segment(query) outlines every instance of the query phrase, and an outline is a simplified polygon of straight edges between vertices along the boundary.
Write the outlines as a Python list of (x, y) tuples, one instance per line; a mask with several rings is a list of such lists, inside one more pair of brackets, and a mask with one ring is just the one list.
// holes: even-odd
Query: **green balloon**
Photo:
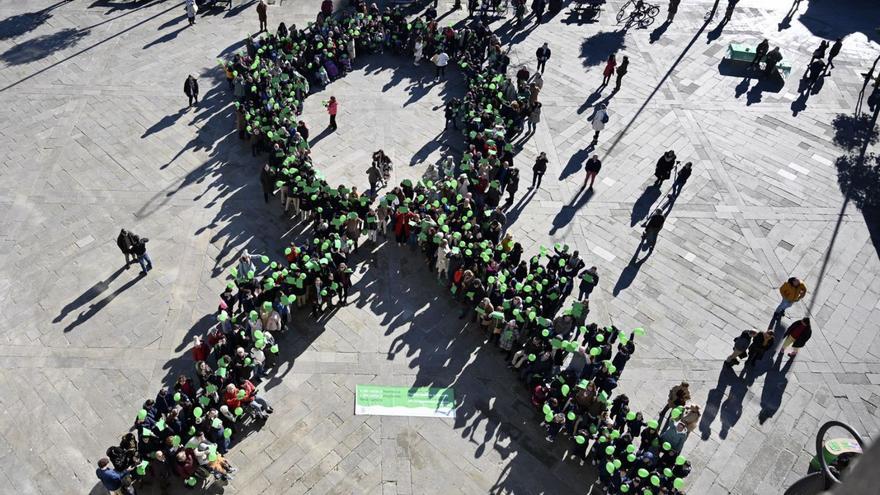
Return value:
[(660, 479), (658, 476), (654, 475), (653, 474), (650, 478), (650, 481), (653, 486), (658, 487), (660, 486)]
[(586, 438), (585, 437), (581, 435), (577, 435), (575, 438), (576, 443), (580, 445), (582, 445), (586, 442)]
[(627, 413), (626, 418), (628, 421), (632, 421), (636, 419), (636, 413), (632, 411), (631, 411)]
[(224, 438), (230, 438), (232, 435), (232, 430), (229, 428), (225, 428), (223, 434)]
[(610, 445), (605, 448), (605, 452), (607, 455), (611, 455), (613, 454), (615, 449), (614, 448), (614, 447)]
[(638, 469), (637, 473), (639, 477), (644, 478), (648, 477), (649, 473), (646, 469), (642, 468), (641, 468), (639, 469)]
[(243, 409), (240, 407), (236, 407), (234, 411), (234, 414), (237, 416), (241, 416), (243, 413)]
[(671, 415), (672, 419), (678, 419), (682, 414), (682, 409), (681, 407), (677, 407), (672, 410)]
[(686, 463), (686, 459), (684, 456), (678, 455), (675, 460), (675, 464), (679, 466), (683, 465)]
[(684, 480), (681, 478), (675, 478), (673, 481), (673, 485), (675, 489), (681, 490), (684, 486)]
[(145, 409), (141, 409), (138, 413), (138, 416), (137, 416), (139, 420), (143, 420), (145, 419), (147, 415), (147, 411)]
[(203, 415), (203, 411), (201, 407), (195, 407), (193, 411), (193, 413), (194, 417), (199, 418)]
[(530, 362), (534, 362), (537, 358), (538, 357), (534, 354), (530, 354), (528, 355), (528, 359)]
[(566, 396), (569, 394), (570, 390), (570, 389), (569, 385), (565, 384), (561, 386), (561, 391), (564, 396)]
[(616, 470), (615, 469), (614, 463), (609, 461), (610, 462), (607, 462), (605, 467), (607, 472), (610, 474), (614, 474), (612, 473)]
[(570, 411), (570, 412), (567, 413), (567, 418), (569, 421), (573, 421), (577, 418), (576, 417), (575, 413)]
[(185, 482), (188, 486), (193, 487), (197, 484), (198, 481), (197, 480), (195, 477), (191, 476), (185, 480)]

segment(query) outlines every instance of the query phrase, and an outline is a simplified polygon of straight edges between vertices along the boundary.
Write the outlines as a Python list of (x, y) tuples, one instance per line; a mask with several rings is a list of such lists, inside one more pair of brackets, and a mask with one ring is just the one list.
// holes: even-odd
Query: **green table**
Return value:
[(755, 46), (736, 43), (732, 43), (728, 46), (726, 58), (732, 60), (750, 62), (755, 58)]

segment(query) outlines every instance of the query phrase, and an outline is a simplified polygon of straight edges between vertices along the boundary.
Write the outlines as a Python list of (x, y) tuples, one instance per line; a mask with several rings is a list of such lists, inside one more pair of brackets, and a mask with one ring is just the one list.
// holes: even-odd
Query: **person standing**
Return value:
[(543, 45), (536, 50), (536, 56), (538, 64), (536, 69), (543, 74), (547, 60), (551, 57), (551, 50), (546, 41)]
[(755, 55), (753, 59), (747, 68), (747, 70), (754, 68), (760, 69), (760, 63), (762, 59), (766, 56), (769, 49), (769, 42), (766, 38), (756, 46)]
[(616, 83), (614, 89), (615, 92), (620, 89), (622, 80), (625, 74), (627, 73), (629, 61), (628, 56), (623, 56), (621, 63), (616, 70)]
[(807, 289), (803, 282), (795, 277), (790, 277), (779, 289), (782, 300), (774, 311), (772, 323), (781, 319), (787, 309), (792, 306), (795, 302), (800, 301), (806, 295)]
[(827, 65), (828, 68), (834, 68), (833, 60), (839, 53), (842, 47), (842, 38), (838, 38), (835, 42), (831, 47), (829, 51)]
[(381, 172), (378, 168), (374, 162), (367, 170), (368, 179), (370, 186), (370, 197), (375, 199), (378, 188), (378, 185), (381, 180), (382, 176)]
[(655, 168), (654, 174), (656, 178), (654, 186), (658, 186), (662, 184), (662, 182), (668, 179), (676, 162), (676, 156), (673, 150), (668, 150), (659, 158)]
[(272, 170), (269, 164), (267, 162), (262, 169), (260, 175), (260, 181), (263, 193), (265, 203), (268, 203), (270, 195), (272, 195), (273, 191), (273, 177)]
[(689, 383), (684, 381), (669, 390), (667, 403), (666, 404), (658, 415), (661, 421), (665, 416), (666, 412), (675, 407), (683, 407), (691, 398), (689, 390)]
[(724, 364), (727, 366), (733, 366), (739, 364), (739, 358), (746, 353), (754, 336), (758, 334), (758, 332), (754, 330), (747, 330), (742, 332), (739, 336), (734, 339), (734, 344), (732, 354), (725, 359)]
[(536, 132), (537, 126), (541, 119), (542, 106), (542, 102), (535, 102), (529, 115), (529, 122), (528, 124), (529, 128), (529, 132), (533, 134)]
[(777, 63), (783, 59), (782, 55), (781, 55), (779, 47), (775, 47), (768, 52), (765, 58), (765, 63), (764, 76), (770, 76), (775, 74)]
[(129, 268), (132, 261), (136, 260), (133, 250), (132, 234), (124, 229), (121, 229), (116, 241), (119, 248), (125, 256), (125, 269)]
[(586, 187), (589, 181), (589, 190), (592, 190), (595, 179), (601, 168), (601, 161), (598, 156), (595, 154), (587, 160), (584, 165), (585, 177), (582, 189)]
[(259, 32), (267, 31), (267, 5), (264, 0), (259, 0), (256, 9), (258, 15), (260, 26)]
[(669, 0), (668, 9), (668, 13), (666, 22), (671, 23), (677, 13), (678, 8), (681, 0)]
[(519, 182), (519, 170), (516, 168), (512, 168), (510, 171), (507, 184), (505, 189), (508, 194), (508, 197), (506, 201), (507, 205), (512, 205), (514, 201), (515, 195), (518, 190)]
[(603, 81), (600, 87), (603, 87), (607, 85), (615, 71), (616, 63), (616, 59), (613, 53), (609, 55), (609, 56), (606, 62), (606, 65), (603, 71)]
[(199, 90), (198, 83), (195, 77), (189, 74), (185, 81), (184, 86), (184, 92), (187, 97), (189, 101), (188, 108), (192, 107), (194, 102), (198, 105), (198, 98)]
[(444, 51), (442, 51), (433, 57), (433, 61), (436, 67), (436, 79), (445, 78), (445, 69), (448, 64), (449, 60), (449, 55)]
[(132, 250), (133, 254), (137, 256), (137, 260), (143, 270), (139, 273), (142, 275), (146, 275), (153, 267), (152, 261), (146, 250), (146, 244), (150, 239), (134, 236), (133, 239), (133, 246)]
[(582, 301), (590, 296), (591, 293), (598, 284), (599, 280), (598, 270), (596, 266), (593, 266), (586, 270), (580, 275), (581, 281), (579, 285), (579, 293), (578, 300)]
[(424, 43), (419, 36), (415, 41), (413, 46), (414, 52), (413, 51), (414, 57), (414, 65), (418, 67), (423, 56)]
[(110, 459), (105, 457), (98, 460), (96, 475), (101, 482), (102, 486), (112, 495), (120, 495), (134, 493), (132, 489), (123, 489), (123, 479), (128, 476), (134, 470), (134, 466), (124, 471), (117, 471), (111, 467)]
[(545, 152), (541, 152), (538, 157), (537, 157), (532, 169), (533, 171), (533, 176), (532, 183), (530, 189), (536, 188), (540, 188), (542, 178), (545, 173), (547, 169), (548, 160)]
[(328, 127), (333, 130), (337, 129), (336, 117), (338, 110), (338, 104), (335, 96), (331, 96), (329, 100), (325, 104), (327, 111), (329, 115), (329, 123)]
[(785, 333), (785, 338), (779, 352), (781, 355), (790, 345), (793, 350), (787, 354), (791, 357), (796, 356), (800, 348), (802, 348), (811, 337), (812, 333), (810, 320), (807, 316), (789, 325)]
[(591, 144), (594, 145), (598, 143), (598, 139), (601, 131), (604, 130), (605, 125), (609, 120), (609, 116), (606, 104), (598, 104), (592, 116), (587, 120), (591, 121), (594, 134)]
[(186, 0), (185, 10), (186, 14), (189, 24), (189, 26), (193, 26), (195, 23), (195, 17), (198, 11), (198, 7), (195, 2), (195, 0)]

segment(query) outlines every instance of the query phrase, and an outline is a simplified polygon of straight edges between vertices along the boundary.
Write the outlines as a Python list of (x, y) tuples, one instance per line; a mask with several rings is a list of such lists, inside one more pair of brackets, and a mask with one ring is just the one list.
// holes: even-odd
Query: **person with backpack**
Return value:
[(592, 126), (594, 133), (593, 139), (591, 145), (597, 144), (600, 133), (602, 131), (609, 120), (609, 116), (606, 104), (598, 104), (592, 116), (587, 119), (592, 123)]

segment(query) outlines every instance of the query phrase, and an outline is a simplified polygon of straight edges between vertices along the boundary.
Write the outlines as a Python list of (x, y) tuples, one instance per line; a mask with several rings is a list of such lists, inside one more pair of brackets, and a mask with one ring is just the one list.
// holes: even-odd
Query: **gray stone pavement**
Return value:
[[(622, 1), (607, 2), (597, 23), (573, 24), (565, 11), (511, 45), (512, 68), (533, 62), (533, 51), (546, 40), (554, 51), (545, 76), (543, 121), (516, 159), (526, 187), (536, 152), (546, 151), (552, 162), (542, 188), (528, 195), (522, 186), (511, 229), (529, 252), (562, 239), (576, 246), (601, 269), (602, 283), (592, 299), (593, 320), (649, 328), (619, 386), (641, 411), (659, 411), (669, 385), (687, 379), (706, 415), (684, 450), (695, 464), (688, 493), (775, 493), (805, 472), (815, 429), (826, 419), (843, 419), (867, 435), (877, 436), (880, 399), (880, 283), (876, 216), (840, 192), (837, 166), (850, 152), (834, 144), (836, 117), (852, 115), (863, 72), (879, 52), (869, 2), (841, 4), (833, 12), (822, 2), (805, 2), (787, 28), (779, 30), (790, 2), (742, 0), (731, 22), (718, 32), (719, 13), (705, 21), (713, 2), (686, 2), (670, 27), (623, 30), (613, 18)], [(188, 343), (211, 323), (225, 269), (243, 248), (266, 253), (295, 233), (261, 198), (254, 160), (233, 134), (234, 120), (216, 58), (229, 54), (257, 24), (252, 4), (236, 5), (231, 12), (202, 12), (195, 28), (185, 28), (181, 1), (59, 2), (45, 0), (0, 4), (0, 298), (5, 322), (0, 331), (0, 493), (97, 493), (94, 462), (129, 426), (139, 402), (155, 393), (160, 384), (189, 369)], [(320, 324), (304, 323), (282, 343), (287, 361), (265, 387), (278, 411), (265, 427), (242, 440), (229, 457), (243, 469), (226, 493), (576, 493), (588, 491), (593, 472), (566, 460), (562, 446), (545, 445), (524, 393), (491, 347), (480, 349), (481, 337), (445, 317), (455, 309), (422, 270), (419, 258), (391, 247), (380, 249), (358, 267), (357, 301)], [(454, 74), (448, 84), (429, 84), (430, 67), (412, 68), (407, 60), (367, 58), (359, 71), (327, 89), (341, 100), (340, 130), (317, 143), (314, 153), (329, 177), (366, 187), (367, 154), (382, 146), (395, 160), (397, 178), (418, 177), (458, 140), (443, 132), (442, 101), (462, 89)], [(811, 314), (819, 331), (784, 375), (767, 364), (752, 382), (722, 372), (720, 364), (739, 330), (764, 325), (777, 301), (776, 288), (789, 274), (802, 277), (811, 291), (789, 314)], [(353, 416), (353, 390), (357, 383), (454, 386), (462, 405), (455, 421)], [(675, 204), (654, 255), (636, 271), (626, 266), (638, 242), (638, 223), (660, 197), (646, 192), (657, 156), (671, 147), (696, 170)], [(596, 94), (603, 59), (618, 49), (632, 61), (621, 91), (608, 100), (612, 117), (596, 151), (605, 163), (593, 195), (580, 192), (591, 106), (610, 94)], [(767, 36), (795, 67), (782, 88), (768, 86), (718, 65), (727, 43)], [(845, 47), (819, 93), (799, 100), (798, 78), (819, 39), (846, 35)], [(123, 269), (113, 239), (122, 225), (148, 237), (156, 269), (143, 280)], [(270, 25), (308, 22), (317, 10), (317, 2), (288, 2), (270, 8)], [(199, 76), (204, 100), (197, 110), (183, 111), (182, 82), (188, 72)], [(307, 101), (305, 119), (316, 133), (325, 125), (318, 94)], [(762, 425), (757, 419), (763, 405), (778, 411)]]

